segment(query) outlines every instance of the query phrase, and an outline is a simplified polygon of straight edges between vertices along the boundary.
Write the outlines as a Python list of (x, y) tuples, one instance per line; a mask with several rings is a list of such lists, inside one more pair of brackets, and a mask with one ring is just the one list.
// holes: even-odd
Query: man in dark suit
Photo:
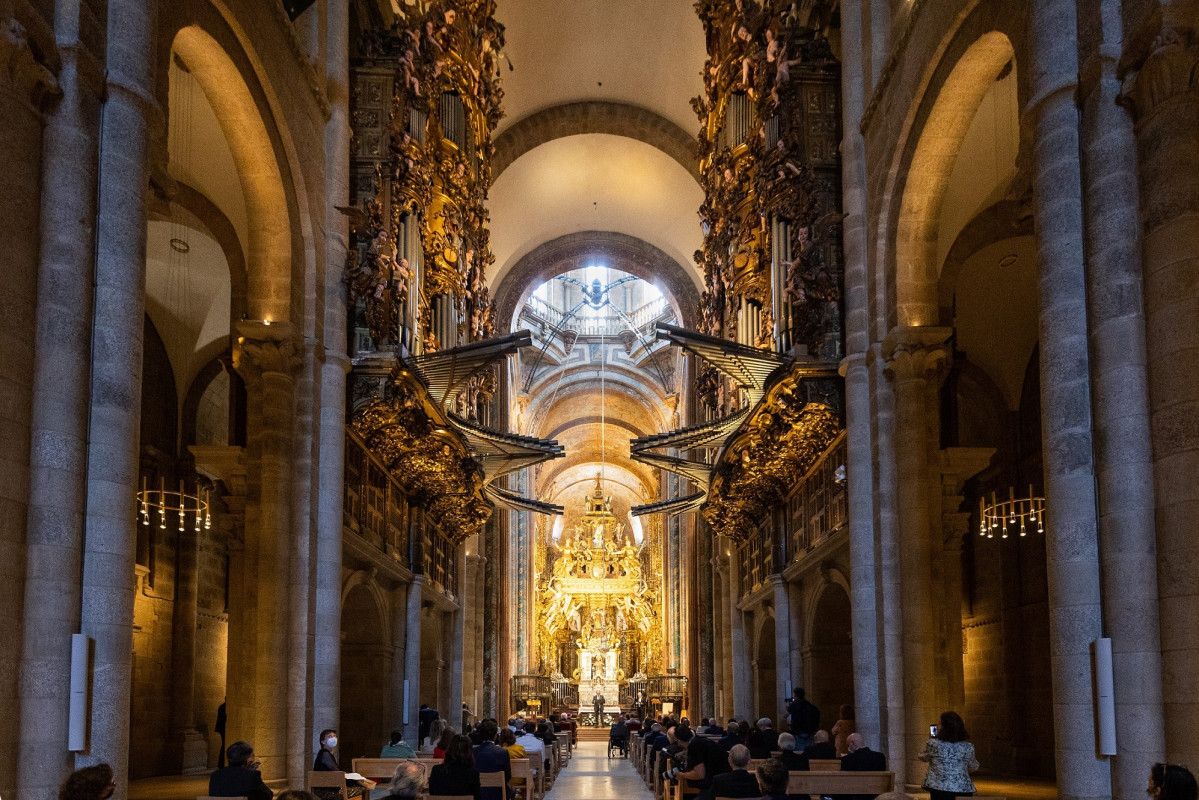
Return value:
[(211, 773), (208, 795), (212, 797), (245, 797), (249, 800), (271, 800), (273, 793), (264, 783), (259, 768), (259, 762), (255, 760), (251, 745), (243, 741), (238, 741), (229, 746), (227, 750), (228, 765)]
[(822, 730), (818, 730), (813, 737), (813, 743), (804, 750), (803, 755), (809, 759), (833, 759), (837, 758), (835, 747), (829, 741), (829, 735), (827, 731)]
[(732, 771), (714, 776), (707, 796), (714, 798), (759, 798), (762, 794), (756, 776), (746, 771), (751, 759), (749, 749), (744, 745), (738, 744), (733, 746), (727, 758)]
[[(887, 759), (883, 753), (872, 750), (865, 746), (862, 736), (856, 732), (849, 735), (847, 742), (849, 753), (841, 758), (841, 771), (868, 771), (883, 772), (887, 771)], [(873, 795), (839, 795), (836, 800), (872, 800)]]
[(856, 732), (849, 735), (847, 742), (849, 753), (841, 759), (841, 771), (887, 771), (887, 760), (884, 754), (866, 747), (862, 736)]
[(778, 749), (778, 732), (773, 729), (771, 719), (763, 717), (757, 721), (757, 726), (762, 736), (764, 749), (771, 754)]
[(596, 727), (603, 727), (603, 722), (602, 717), (606, 702), (604, 695), (597, 691), (593, 697), (593, 708), (595, 715), (595, 723)]
[[(497, 772), (505, 772), (505, 786), (511, 781), (511, 763), (509, 751), (495, 743), (498, 727), (495, 720), (489, 718), (481, 721), (478, 727), (478, 734), (482, 742), (474, 748), (475, 767), (480, 773)], [(481, 790), (481, 800), (503, 800), (503, 790), (499, 787), (486, 787)]]

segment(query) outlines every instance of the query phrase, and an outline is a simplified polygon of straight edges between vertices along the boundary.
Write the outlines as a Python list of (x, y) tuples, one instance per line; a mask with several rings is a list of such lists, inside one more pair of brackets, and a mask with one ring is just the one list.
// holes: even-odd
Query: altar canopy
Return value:
[(657, 605), (658, 586), (650, 569), (651, 549), (638, 541), (612, 513), (611, 499), (605, 496), (601, 477), (597, 475), (594, 489), (585, 499), (585, 510), (578, 522), (565, 532), (556, 531), (547, 537), (545, 578), (539, 600), (539, 653), (543, 670), (562, 672), (580, 685), (580, 697), (591, 692), (592, 686), (602, 686), (610, 704), (616, 702), (615, 690), (632, 674), (650, 669), (660, 657), (655, 651), (651, 634), (658, 624)]

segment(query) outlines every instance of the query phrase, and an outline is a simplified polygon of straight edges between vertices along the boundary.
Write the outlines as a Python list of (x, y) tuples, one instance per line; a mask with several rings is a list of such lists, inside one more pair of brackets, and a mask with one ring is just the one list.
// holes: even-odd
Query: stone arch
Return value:
[(372, 571), (359, 570), (349, 575), (343, 582), (341, 597), (343, 611), (351, 592), (356, 588), (363, 587), (372, 599), (378, 614), (380, 627), (375, 634), (377, 640), (387, 646), (391, 646), (390, 637), (390, 605), (388, 597)]
[(779, 699), (777, 689), (776, 620), (774, 608), (764, 607), (756, 616), (755, 632), (753, 650), (754, 678), (754, 718), (769, 717), (777, 724), (775, 717)]
[[(599, 395), (600, 379), (590, 377), (589, 372), (594, 372), (594, 366), (582, 365), (578, 367), (558, 367), (552, 374), (552, 381), (539, 385), (535, 384), (531, 393), (533, 398), (525, 412), (530, 423), (527, 429), (538, 435), (549, 435), (542, 429), (552, 409), (549, 405), (550, 397), (555, 395), (551, 387), (561, 379), (564, 389), (555, 398), (556, 403), (574, 395)], [(638, 384), (636, 374), (624, 368), (608, 367), (606, 384), (609, 392), (618, 393), (644, 405), (646, 409), (646, 418), (657, 424), (638, 434), (642, 436), (669, 430), (669, 420), (662, 416), (662, 399), (655, 391), (651, 391)]]
[(291, 307), (292, 239), (288, 195), (267, 124), (240, 70), (216, 39), (198, 25), (186, 25), (176, 33), (171, 48), (188, 67), (213, 109), (234, 159), (246, 204), (249, 227), (246, 258), (249, 268), (246, 283), (246, 312), (249, 318), (276, 321), (289, 321)]
[(1011, 39), (999, 31), (990, 31), (978, 37), (961, 56), (937, 91), (926, 119), (915, 137), (915, 146), (907, 166), (900, 170), (906, 177), (898, 210), (894, 239), (895, 297), (898, 325), (935, 325), (939, 321), (936, 249), (942, 201), (960, 148), (972, 121), (987, 91), (1004, 69), (1016, 59)]
[(583, 101), (554, 106), (526, 116), (503, 131), (496, 139), (493, 160), (493, 178), (497, 178), (511, 164), (523, 155), (540, 145), (558, 138), (574, 135), (599, 133), (627, 137), (651, 145), (677, 161), (698, 181), (700, 177), (697, 153), (697, 140), (673, 122), (647, 109), (628, 104), (604, 101)]
[(246, 388), (243, 379), (232, 367), (232, 354), (228, 343), (213, 342), (203, 357), (204, 365), (197, 373), (188, 389), (183, 401), (181, 415), (181, 440), (184, 448), (198, 443), (199, 423), (201, 412), (201, 406), (214, 382), (227, 379), (228, 401), (227, 412), (228, 416), (227, 445), (245, 446), (245, 400)]
[(1034, 234), (1032, 216), (1026, 213), (1021, 203), (1011, 200), (1003, 200), (987, 208), (974, 217), (958, 235), (950, 249), (941, 268), (939, 283), (939, 297), (940, 317), (942, 321), (951, 319), (954, 294), (958, 276), (963, 266), (973, 255), (994, 242), (1018, 236), (1030, 236)]
[(610, 268), (629, 273), (658, 286), (671, 304), (677, 317), (685, 327), (694, 327), (698, 320), (699, 292), (694, 279), (695, 271), (689, 270), (656, 247), (638, 238), (611, 231), (585, 231), (559, 237), (537, 247), (519, 259), (502, 277), (495, 288), (497, 333), (510, 332), (520, 308), (538, 284), (561, 273), (584, 267), (601, 258)]
[(804, 652), (804, 674), (807, 678), (808, 699), (820, 709), (823, 726), (827, 727), (836, 720), (840, 703), (853, 703), (853, 684), (850, 599), (847, 584), (839, 571), (830, 571), (824, 583), (818, 590), (810, 607), (807, 621)]
[(390, 662), (395, 650), (390, 644), (387, 605), (378, 584), (371, 574), (359, 570), (343, 584), (340, 621), (342, 638), (341, 651), (341, 719), (339, 732), (342, 752), (355, 755), (369, 753), (385, 739), (390, 729), (387, 698), (391, 696), (386, 677), (391, 674)]

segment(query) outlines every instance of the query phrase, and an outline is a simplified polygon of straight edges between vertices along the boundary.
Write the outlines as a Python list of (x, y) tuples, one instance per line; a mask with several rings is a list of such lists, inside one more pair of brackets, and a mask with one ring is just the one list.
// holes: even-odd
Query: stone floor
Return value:
[(606, 758), (607, 741), (584, 741), (580, 740), (570, 761), (547, 794), (547, 800), (653, 800), (653, 796), (627, 759)]
[[(627, 760), (606, 757), (606, 741), (580, 741), (571, 760), (557, 780), (545, 800), (655, 800)], [(128, 800), (193, 800), (207, 791), (208, 775), (193, 776), (152, 778), (132, 782), (129, 788)], [(1000, 776), (975, 776), (979, 797), (1004, 798), (1008, 800), (1057, 800), (1057, 790), (1053, 782), (1024, 778), (1013, 779)], [(927, 798), (926, 794), (914, 793), (915, 798)]]

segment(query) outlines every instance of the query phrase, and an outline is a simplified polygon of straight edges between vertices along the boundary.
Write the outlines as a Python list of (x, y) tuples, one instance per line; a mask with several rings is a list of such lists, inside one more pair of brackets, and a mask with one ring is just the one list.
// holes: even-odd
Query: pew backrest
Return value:
[(849, 795), (854, 794), (875, 795), (894, 791), (894, 772), (843, 771), (835, 772), (791, 771), (789, 775), (787, 794), (792, 795)]

